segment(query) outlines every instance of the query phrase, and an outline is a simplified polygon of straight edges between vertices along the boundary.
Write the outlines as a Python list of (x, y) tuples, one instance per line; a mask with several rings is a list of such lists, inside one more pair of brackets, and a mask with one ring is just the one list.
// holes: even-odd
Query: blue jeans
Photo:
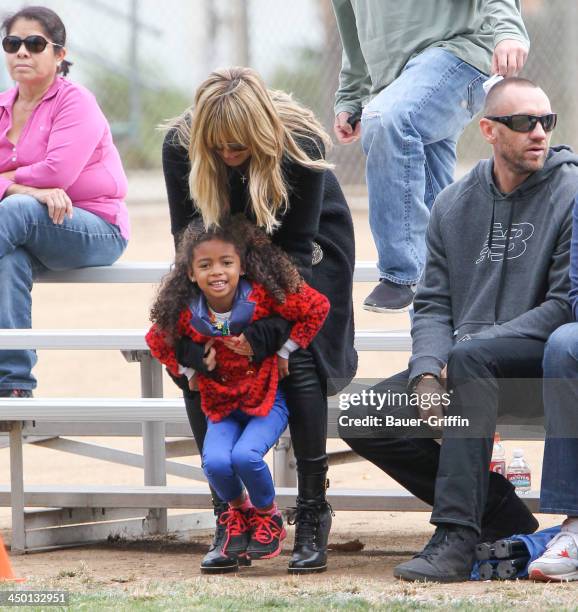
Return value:
[(204, 440), (202, 461), (205, 474), (210, 484), (222, 500), (229, 502), (239, 497), (245, 487), (254, 506), (258, 508), (265, 508), (273, 503), (275, 496), (274, 484), (268, 466), (262, 458), (277, 441), (287, 426), (288, 418), (288, 411), (283, 393), (278, 390), (273, 407), (267, 416), (253, 417), (239, 410), (235, 411), (222, 421), (216, 422), (207, 419), (207, 432)]
[(578, 516), (578, 323), (570, 323), (560, 327), (551, 335), (546, 345), (543, 364), (544, 376), (544, 401), (546, 436), (543, 465), (540, 508), (542, 512)]
[[(0, 329), (31, 328), (31, 292), (34, 276), (44, 270), (65, 270), (90, 266), (101, 266), (113, 264), (125, 250), (127, 242), (121, 235), (118, 228), (92, 213), (75, 207), (72, 219), (66, 218), (61, 225), (55, 225), (48, 216), (47, 207), (29, 195), (13, 195), (0, 200)], [(35, 352), (30, 350), (0, 350), (0, 390), (23, 389), (32, 389), (36, 387), (36, 380), (30, 372), (37, 361)]]
[(381, 277), (399, 284), (415, 284), (421, 276), (425, 260), (425, 233), (429, 217), (429, 212), (438, 193), (452, 181), (456, 162), (456, 145), (461, 132), (482, 107), (484, 96), (482, 86), (487, 77), (473, 67), (443, 49), (435, 48), (426, 51), (410, 60), (398, 78), (381, 92), (364, 108), (362, 116), (362, 145), (367, 156), (366, 173), (369, 201), (369, 221), (378, 253), (378, 265)]

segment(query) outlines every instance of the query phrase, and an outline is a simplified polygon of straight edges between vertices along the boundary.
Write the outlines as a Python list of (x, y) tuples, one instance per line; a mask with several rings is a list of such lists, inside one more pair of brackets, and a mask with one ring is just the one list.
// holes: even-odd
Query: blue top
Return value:
[[(251, 283), (244, 279), (240, 279), (233, 303), (231, 312), (231, 316), (228, 322), (227, 331), (232, 335), (239, 335), (251, 322), (256, 304), (248, 299), (253, 287)], [(191, 316), (190, 324), (198, 333), (211, 337), (224, 335), (223, 332), (212, 324), (209, 312), (209, 308), (204, 295), (201, 293), (194, 297), (189, 305)]]

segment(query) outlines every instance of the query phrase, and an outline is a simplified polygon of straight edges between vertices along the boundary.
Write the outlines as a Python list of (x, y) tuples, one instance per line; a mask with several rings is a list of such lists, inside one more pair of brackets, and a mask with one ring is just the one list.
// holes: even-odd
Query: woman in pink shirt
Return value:
[[(64, 79), (71, 64), (64, 59), (66, 33), (63, 23), (52, 10), (42, 7), (28, 7), (5, 19), (2, 25), (4, 36), (2, 42), (8, 71), (17, 86), (0, 94), (0, 328), (27, 328), (31, 326), (31, 292), (33, 276), (44, 269), (61, 270), (90, 266), (111, 265), (125, 250), (129, 236), (128, 214), (124, 203), (127, 183), (118, 152), (113, 143), (109, 126), (94, 97), (89, 91)], [(30, 397), (37, 382), (30, 372), (36, 361), (34, 351), (0, 351), (0, 397)]]

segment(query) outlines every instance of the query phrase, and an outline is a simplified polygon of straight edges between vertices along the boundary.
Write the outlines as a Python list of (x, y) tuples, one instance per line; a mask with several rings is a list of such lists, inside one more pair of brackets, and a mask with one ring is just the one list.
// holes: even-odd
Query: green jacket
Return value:
[(352, 113), (358, 110), (372, 97), (398, 77), (409, 60), (424, 50), (440, 46), (488, 75), (494, 48), (501, 40), (514, 39), (529, 45), (529, 39), (520, 13), (520, 0), (332, 0), (343, 47), (342, 65), (335, 105), (335, 113), (346, 111)]

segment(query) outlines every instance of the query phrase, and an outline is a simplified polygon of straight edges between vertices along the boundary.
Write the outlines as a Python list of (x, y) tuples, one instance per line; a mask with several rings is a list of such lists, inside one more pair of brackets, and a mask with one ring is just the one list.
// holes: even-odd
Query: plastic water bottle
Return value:
[(506, 472), (505, 449), (501, 443), (500, 434), (496, 432), (494, 436), (494, 441), (492, 455), (490, 465), (490, 471), (496, 472), (505, 476)]
[(524, 458), (524, 451), (521, 449), (514, 449), (512, 462), (508, 465), (506, 477), (515, 487), (517, 493), (525, 494), (531, 490), (531, 470)]

